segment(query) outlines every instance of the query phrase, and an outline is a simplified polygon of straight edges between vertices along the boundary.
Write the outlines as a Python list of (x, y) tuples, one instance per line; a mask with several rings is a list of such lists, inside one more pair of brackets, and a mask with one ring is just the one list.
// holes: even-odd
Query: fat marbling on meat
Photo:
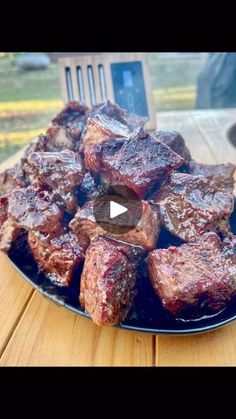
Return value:
[(155, 193), (151, 200), (156, 207), (159, 213), (162, 225), (174, 235), (185, 241), (192, 241), (202, 234), (208, 231), (223, 231), (228, 229), (228, 220), (234, 208), (234, 200), (232, 194), (223, 191), (213, 184), (203, 176), (194, 176), (189, 174), (179, 173), (173, 173), (159, 191)]
[(92, 241), (87, 250), (86, 257), (81, 278), (80, 295), (80, 304), (91, 316), (93, 321), (98, 325), (111, 326), (118, 324), (125, 318), (129, 311), (132, 304), (139, 260), (143, 252), (141, 248), (120, 242), (104, 237), (97, 237)]
[(82, 236), (76, 236), (72, 231), (64, 231), (62, 229), (56, 234), (49, 235), (41, 232), (30, 231), (28, 235), (28, 240), (33, 256), (41, 270), (45, 273), (52, 282), (59, 286), (68, 286), (70, 285), (77, 270), (81, 265), (85, 257), (85, 252), (88, 245), (88, 239)]
[(201, 175), (205, 177), (214, 183), (218, 187), (224, 190), (224, 191), (233, 192), (235, 180), (234, 176), (235, 176), (236, 167), (233, 163), (221, 164), (208, 164), (198, 163), (194, 160), (188, 161), (188, 173), (195, 175)]
[(194, 314), (196, 316), (216, 312), (222, 309), (231, 299), (235, 295), (236, 289), (236, 241), (235, 239), (230, 248), (229, 240), (225, 245), (220, 239), (214, 231), (203, 235), (194, 242), (184, 244), (178, 247), (171, 246), (167, 249), (156, 249), (149, 253), (148, 258), (148, 265), (151, 282), (164, 307), (175, 316), (180, 317), (188, 317)]
[(147, 195), (151, 188), (184, 163), (184, 159), (173, 151), (168, 146), (157, 141), (147, 132), (140, 128), (133, 132), (125, 142), (122, 137), (116, 144), (116, 139), (110, 139), (98, 146), (89, 150), (87, 155), (85, 154), (85, 163), (90, 170), (98, 173), (103, 183), (112, 184), (118, 184), (123, 185), (131, 189), (141, 198)]
[(9, 199), (8, 213), (10, 217), (18, 227), (24, 228), (26, 231), (31, 230), (49, 233), (54, 232), (61, 228), (61, 222), (64, 214), (57, 204), (52, 201), (52, 195), (49, 191), (43, 190), (29, 186), (28, 188), (16, 189), (11, 192)]

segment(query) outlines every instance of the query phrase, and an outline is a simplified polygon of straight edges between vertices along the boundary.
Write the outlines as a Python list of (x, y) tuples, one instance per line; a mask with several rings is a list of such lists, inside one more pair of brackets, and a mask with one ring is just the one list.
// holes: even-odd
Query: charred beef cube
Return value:
[(16, 188), (20, 188), (25, 187), (29, 185), (29, 182), (21, 165), (22, 164), (16, 164), (13, 168), (7, 169), (4, 172), (0, 173), (0, 195), (2, 194), (3, 195), (8, 194), (12, 190)]
[(112, 119), (116, 120), (122, 124), (127, 125), (126, 120), (124, 117), (125, 111), (122, 109), (116, 104), (114, 104), (108, 100), (104, 102), (103, 102), (92, 107), (88, 114), (91, 118), (92, 117), (99, 114), (103, 114)]
[(204, 164), (198, 163), (193, 160), (191, 160), (188, 165), (189, 169), (189, 173), (195, 175), (201, 175), (205, 177), (214, 183), (219, 188), (229, 192), (233, 192), (234, 186), (234, 182), (235, 182), (234, 178), (236, 166), (230, 163), (224, 164), (214, 164), (216, 165)]
[(221, 231), (221, 225), (225, 225), (229, 217), (233, 210), (234, 202), (232, 194), (223, 191), (212, 184), (209, 180), (202, 176), (197, 176), (181, 173), (173, 173), (168, 180), (152, 198), (152, 203), (156, 204), (160, 217), (162, 225), (171, 233), (185, 241), (190, 241), (194, 240), (199, 236), (208, 231)]
[(81, 156), (77, 153), (67, 150), (59, 152), (36, 152), (29, 154), (28, 161), (38, 181), (39, 186), (46, 186), (52, 189), (53, 193), (53, 202), (55, 202), (64, 209), (67, 213), (74, 213), (77, 209), (78, 206), (77, 199), (74, 192), (76, 188), (82, 183), (84, 172), (84, 165)]
[(81, 122), (75, 122), (69, 127), (65, 127), (58, 125), (52, 125), (48, 127), (47, 134), (50, 138), (49, 145), (49, 150), (54, 148), (56, 152), (65, 149), (69, 149), (76, 152), (79, 148), (80, 144), (79, 140), (82, 138), (81, 137), (86, 125)]
[[(91, 239), (99, 235), (113, 238), (132, 244), (141, 246), (148, 250), (154, 249), (159, 236), (160, 229), (159, 226), (159, 218), (156, 210), (152, 208), (148, 202), (142, 200), (142, 217), (138, 224), (132, 229), (126, 232), (122, 232), (116, 235), (116, 231), (105, 231), (102, 227), (103, 224), (97, 223), (94, 216), (94, 206), (96, 205), (96, 201), (88, 201), (83, 207), (79, 208), (75, 216), (69, 224), (71, 229), (77, 234), (84, 234), (90, 237)], [(135, 200), (133, 204), (137, 206), (137, 202)]]
[(183, 138), (178, 132), (174, 131), (157, 131), (152, 134), (154, 138), (164, 144), (165, 144), (182, 157), (185, 161), (189, 161), (191, 159), (191, 155), (189, 150), (186, 146), (185, 142)]
[(8, 216), (8, 195), (5, 195), (0, 197), (0, 250), (7, 253), (11, 248), (13, 243), (14, 243), (19, 236), (21, 232), (21, 229), (15, 225), (15, 224)]
[(28, 240), (33, 256), (41, 269), (53, 283), (59, 286), (69, 286), (77, 269), (79, 268), (85, 257), (85, 252), (88, 245), (88, 240), (82, 236), (78, 237), (72, 232), (62, 232), (57, 235), (50, 236), (46, 234), (33, 231), (29, 231)]
[(129, 140), (122, 146), (118, 152), (113, 155), (104, 153), (102, 157), (102, 165), (101, 176), (104, 181), (113, 184), (121, 184), (126, 186), (135, 191), (140, 198), (144, 197), (151, 188), (159, 181), (183, 164), (184, 160), (179, 155), (174, 152), (166, 145), (156, 141), (146, 132), (141, 128), (138, 130), (134, 131)]
[(98, 325), (111, 326), (118, 324), (125, 318), (129, 311), (133, 300), (133, 292), (137, 274), (137, 270), (139, 259), (142, 254), (141, 248), (122, 243), (103, 237), (98, 237), (92, 241), (87, 250), (84, 266), (81, 278), (80, 295), (80, 304), (91, 316), (93, 321)]
[(91, 117), (97, 114), (104, 114), (111, 118), (116, 120), (125, 125), (131, 130), (133, 130), (141, 126), (144, 126), (148, 119), (149, 118), (138, 116), (140, 115), (131, 114), (126, 111), (122, 109), (116, 104), (111, 103), (108, 99), (107, 101), (100, 104), (94, 106), (89, 113)]
[(47, 139), (47, 147), (46, 151), (53, 152), (59, 152), (66, 149), (69, 150), (73, 151), (77, 151), (79, 147), (79, 143), (75, 141), (64, 127), (56, 126), (51, 126), (53, 127), (49, 127), (46, 133)]
[(136, 114), (129, 113), (125, 111), (124, 114), (124, 118), (126, 121), (127, 127), (132, 131), (141, 127), (145, 127), (144, 126), (148, 120), (148, 118), (146, 117), (142, 117)]
[(28, 160), (29, 155), (33, 152), (40, 152), (47, 151), (48, 136), (42, 134), (40, 135), (39, 135), (37, 139), (31, 142), (26, 149), (24, 153), (24, 155), (21, 159), (21, 164), (25, 174), (29, 182), (29, 184), (38, 184), (37, 179), (32, 170), (32, 167), (29, 165)]
[(16, 189), (12, 191), (9, 197), (9, 202), (8, 213), (10, 217), (17, 226), (25, 229), (26, 230), (33, 230), (48, 233), (57, 232), (61, 227), (61, 221), (64, 214), (57, 204), (52, 201), (53, 197), (52, 193), (29, 186), (29, 187), (22, 189)]
[(0, 251), (5, 252), (3, 253), (8, 253), (12, 246), (16, 241), (22, 232), (22, 229), (17, 226), (12, 219), (8, 217), (6, 221), (4, 222), (0, 228)]
[(127, 126), (122, 124), (118, 121), (110, 118), (103, 114), (99, 114), (88, 118), (87, 122), (87, 126), (82, 138), (83, 145), (82, 146), (84, 152), (86, 152), (91, 146), (99, 144), (110, 137), (123, 138), (128, 138), (130, 131)]
[(97, 175), (102, 172), (103, 165), (103, 156), (107, 159), (114, 157), (114, 154), (118, 152), (124, 144), (126, 140), (125, 138), (115, 138), (111, 137), (97, 145), (91, 146), (84, 154), (85, 158), (84, 160), (86, 168), (94, 175)]
[[(57, 137), (58, 137), (57, 142), (59, 139), (59, 135), (62, 141), (68, 141), (68, 139), (72, 139), (73, 146), (69, 147), (64, 147), (76, 151), (78, 148), (78, 143), (84, 130), (86, 122), (88, 115), (88, 110), (87, 106), (77, 101), (71, 101), (66, 104), (64, 109), (52, 120), (52, 126), (58, 130)], [(51, 128), (47, 131), (54, 137), (56, 132)]]
[(231, 252), (228, 256), (224, 250), (224, 246), (217, 235), (213, 232), (202, 235), (197, 241), (176, 247), (172, 246), (167, 249), (158, 249), (149, 253), (148, 258), (148, 264), (151, 281), (155, 291), (160, 298), (164, 307), (171, 312), (174, 316), (185, 317), (207, 314), (218, 311), (224, 308), (236, 291), (236, 255)]
[(82, 159), (79, 153), (75, 153), (69, 150), (65, 150), (60, 152), (36, 152), (29, 154), (28, 161), (31, 166), (34, 173), (42, 185), (48, 185), (53, 191), (57, 191), (60, 193), (65, 194), (73, 190), (82, 183), (84, 172), (84, 168)]
[(68, 102), (62, 110), (52, 119), (52, 123), (56, 125), (60, 125), (64, 126), (75, 121), (81, 120), (86, 122), (86, 115), (88, 111), (88, 107), (86, 105), (75, 100), (73, 100)]

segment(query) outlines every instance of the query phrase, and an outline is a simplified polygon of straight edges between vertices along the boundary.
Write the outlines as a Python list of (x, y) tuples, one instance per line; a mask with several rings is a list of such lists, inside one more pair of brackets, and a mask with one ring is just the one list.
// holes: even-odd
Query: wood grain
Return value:
[(69, 66), (72, 70), (72, 75), (73, 89), (76, 93), (74, 98), (77, 98), (77, 81), (75, 76), (75, 70), (77, 66), (80, 66), (83, 74), (83, 82), (85, 93), (85, 102), (87, 106), (91, 106), (90, 92), (87, 75), (87, 69), (90, 64), (93, 68), (97, 103), (101, 102), (101, 94), (99, 86), (100, 85), (98, 69), (98, 65), (102, 64), (104, 68), (107, 96), (112, 102), (115, 102), (113, 86), (111, 74), (111, 63), (115, 63), (131, 61), (141, 61), (145, 86), (146, 96), (149, 118), (149, 120), (146, 125), (146, 129), (156, 129), (156, 116), (154, 106), (148, 61), (148, 57), (146, 53), (120, 53), (106, 54), (103, 53), (99, 54), (85, 54), (77, 57), (75, 56), (59, 58), (60, 78), (62, 96), (65, 103), (68, 101), (65, 73), (65, 68)]
[(236, 366), (236, 324), (232, 322), (232, 324), (213, 332), (192, 336), (181, 336), (177, 337), (163, 336), (159, 339), (158, 352), (156, 355), (156, 365), (165, 366)]
[(33, 290), (20, 276), (9, 262), (4, 254), (0, 253), (0, 356), (3, 351), (23, 312), (33, 292)]
[(137, 333), (125, 331), (113, 328), (97, 327), (91, 321), (66, 310), (58, 307), (45, 299), (37, 293), (33, 297), (15, 331), (0, 361), (0, 365), (61, 365), (108, 366), (112, 365), (117, 366), (144, 366), (153, 364), (153, 340), (151, 335)]

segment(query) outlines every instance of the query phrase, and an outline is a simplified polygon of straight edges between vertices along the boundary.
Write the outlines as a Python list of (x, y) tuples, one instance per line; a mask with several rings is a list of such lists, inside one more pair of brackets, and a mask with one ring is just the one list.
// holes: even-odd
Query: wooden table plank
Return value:
[(33, 292), (32, 287), (27, 284), (15, 270), (4, 255), (0, 252), (0, 357), (4, 350), (12, 334), (28, 303)]
[(193, 118), (193, 113), (190, 111), (176, 112), (163, 112), (158, 115), (158, 129), (163, 130), (175, 130), (180, 132), (185, 140), (187, 146), (190, 150), (193, 159), (201, 161), (205, 161), (206, 163), (210, 163), (214, 162), (214, 158), (209, 147), (206, 146), (205, 138), (199, 129), (196, 128), (195, 122)]
[(163, 336), (159, 339), (158, 352), (156, 355), (156, 365), (165, 366), (236, 366), (236, 323), (231, 323), (233, 324), (224, 327), (213, 332), (192, 336), (178, 336), (180, 337)]
[[(225, 162), (231, 161), (236, 163), (236, 149), (233, 150), (226, 137), (226, 129), (235, 119), (235, 109), (228, 112), (224, 110), (208, 111), (191, 111), (160, 114), (158, 118), (159, 125), (159, 129), (174, 129), (181, 132), (194, 158), (198, 161), (206, 163)], [(180, 365), (184, 366), (227, 365), (236, 365), (236, 324), (234, 324), (207, 334), (188, 336), (160, 336), (156, 338), (156, 365), (163, 366)]]
[(100, 366), (140, 366), (153, 365), (154, 360), (153, 347), (153, 337), (150, 335), (125, 331), (114, 328), (97, 327), (89, 320), (57, 306), (47, 300), (37, 293), (35, 293), (22, 318), (15, 330), (9, 343), (0, 361), (0, 365), (77, 365), (91, 366), (95, 365)]
[[(226, 163), (230, 161), (232, 162), (236, 162), (236, 149), (230, 142), (226, 136), (227, 126), (222, 126), (219, 121), (220, 117), (225, 111), (214, 111), (212, 110), (205, 113), (201, 112), (201, 114), (196, 114), (194, 118), (196, 126), (198, 127), (202, 134), (205, 138), (208, 145), (217, 163)], [(235, 115), (232, 114), (232, 122), (236, 120), (236, 112)]]

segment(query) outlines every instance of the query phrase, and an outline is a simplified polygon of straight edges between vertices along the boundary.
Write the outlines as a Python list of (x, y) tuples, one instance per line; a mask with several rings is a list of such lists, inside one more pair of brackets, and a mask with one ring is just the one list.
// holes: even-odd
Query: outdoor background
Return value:
[[(16, 55), (0, 54), (0, 162), (8, 157), (19, 149), (28, 142), (36, 137), (39, 133), (44, 132), (53, 116), (62, 108), (63, 104), (61, 99), (59, 79), (59, 70), (57, 64), (51, 64), (47, 70), (27, 71), (22, 72), (12, 63)], [(206, 59), (208, 54), (204, 53), (153, 53), (149, 55), (149, 60), (155, 107), (156, 111), (191, 109), (195, 108), (196, 88), (196, 84), (198, 75)]]

